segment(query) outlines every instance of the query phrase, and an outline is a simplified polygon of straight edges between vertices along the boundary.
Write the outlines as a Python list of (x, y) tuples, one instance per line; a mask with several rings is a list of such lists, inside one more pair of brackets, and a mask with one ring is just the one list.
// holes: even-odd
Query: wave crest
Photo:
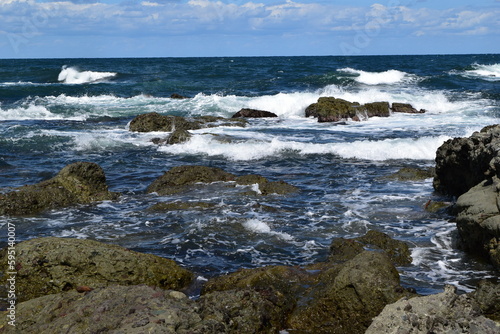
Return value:
[(80, 71), (74, 67), (67, 67), (65, 64), (58, 76), (58, 81), (68, 84), (79, 84), (90, 83), (100, 81), (106, 79), (111, 78), (117, 75), (117, 73), (111, 72), (104, 72), (84, 71)]
[(396, 70), (393, 69), (381, 72), (371, 72), (360, 70), (352, 69), (354, 68), (345, 68), (339, 69), (336, 71), (350, 73), (358, 75), (354, 80), (360, 83), (368, 85), (396, 84), (401, 82), (408, 77), (408, 73)]

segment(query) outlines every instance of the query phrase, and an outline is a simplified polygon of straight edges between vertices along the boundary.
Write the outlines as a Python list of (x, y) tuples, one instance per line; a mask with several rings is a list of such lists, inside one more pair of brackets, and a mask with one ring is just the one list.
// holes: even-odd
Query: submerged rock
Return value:
[(66, 166), (54, 177), (48, 180), (32, 185), (28, 185), (18, 188), (11, 192), (0, 195), (0, 215), (30, 215), (37, 214), (46, 210), (62, 208), (78, 204), (88, 204), (96, 201), (113, 200), (118, 198), (119, 194), (108, 191), (104, 172), (101, 167), (94, 163), (86, 162), (78, 162)]
[(170, 98), (173, 99), (189, 99), (189, 97), (184, 96), (177, 93), (172, 93), (174, 94), (171, 94)]
[[(114, 284), (127, 285), (144, 284), (160, 287), (164, 289), (182, 289), (190, 283), (193, 277), (192, 273), (178, 266), (175, 261), (148, 254), (138, 253), (116, 245), (106, 244), (90, 240), (47, 237), (22, 242), (16, 245), (16, 287), (18, 302), (23, 301), (49, 294), (76, 289), (81, 286), (86, 286), (93, 289)], [(7, 247), (0, 251), (0, 262), (5, 273), (7, 263)]]
[(260, 194), (264, 195), (273, 194), (286, 194), (298, 191), (299, 189), (282, 181), (276, 181), (272, 182), (261, 176), (257, 175), (248, 175), (238, 177), (219, 168), (202, 166), (179, 166), (173, 168), (155, 180), (147, 189), (148, 193), (156, 192), (160, 195), (174, 194), (188, 190), (195, 185), (199, 183), (206, 183), (235, 181), (236, 184), (243, 185), (259, 184), (259, 188)]
[(232, 116), (232, 118), (238, 118), (242, 117), (251, 118), (261, 118), (278, 117), (276, 114), (268, 111), (260, 110), (255, 109), (243, 108)]
[(459, 196), (481, 182), (495, 175), (500, 175), (500, 131), (500, 125), (494, 125), (483, 128), (480, 132), (476, 132), (471, 136), (467, 138), (455, 138), (447, 141), (439, 147), (436, 153), (436, 175), (433, 183), (435, 190), (441, 193), (455, 196)]
[(470, 294), (456, 295), (456, 289), (452, 286), (446, 286), (444, 292), (438, 294), (407, 299), (402, 299), (392, 304), (386, 306), (382, 312), (375, 318), (367, 330), (365, 334), (410, 333), (462, 333), (493, 334), (500, 333), (500, 323), (494, 321), (483, 316), (477, 302), (472, 298)]
[(158, 203), (150, 207), (149, 210), (154, 211), (166, 211), (187, 210), (191, 210), (196, 209), (200, 210), (207, 209), (211, 208), (215, 206), (215, 204), (206, 202), (182, 202), (166, 202)]
[(402, 181), (417, 181), (424, 180), (429, 178), (433, 178), (435, 175), (435, 168), (429, 168), (425, 169), (408, 167), (404, 167), (396, 172), (383, 178), (390, 179), (394, 179)]

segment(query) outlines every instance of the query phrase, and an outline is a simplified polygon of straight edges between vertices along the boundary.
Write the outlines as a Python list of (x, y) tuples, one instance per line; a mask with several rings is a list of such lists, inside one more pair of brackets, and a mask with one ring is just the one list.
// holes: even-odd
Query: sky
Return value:
[(358, 0), (258, 0), (246, 1), (198, 0), (0, 0), (0, 58), (87, 58), (110, 57), (178, 57), (344, 55), (434, 54), (500, 53), (500, 0)]

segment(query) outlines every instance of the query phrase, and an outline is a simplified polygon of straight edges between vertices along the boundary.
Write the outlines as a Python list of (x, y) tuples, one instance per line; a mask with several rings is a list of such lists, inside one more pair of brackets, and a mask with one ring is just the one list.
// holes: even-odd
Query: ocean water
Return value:
[[(69, 163), (87, 161), (98, 163), (105, 171), (110, 190), (123, 193), (119, 200), (52, 211), (31, 217), (0, 217), (0, 246), (6, 246), (7, 222), (15, 223), (18, 240), (50, 236), (94, 239), (173, 259), (196, 273), (199, 280), (244, 268), (278, 264), (299, 265), (325, 260), (332, 239), (361, 236), (373, 228), (412, 245), (413, 264), (399, 268), (403, 285), (413, 287), (424, 294), (440, 291), (445, 284), (453, 284), (463, 291), (470, 291), (478, 280), (497, 275), (490, 266), (460, 251), (455, 244), (455, 223), (443, 213), (427, 213), (423, 207), (428, 200), (454, 200), (434, 194), (431, 179), (415, 182), (391, 180), (385, 177), (404, 167), (433, 167), (436, 149), (447, 139), (469, 135), (485, 126), (498, 123), (500, 115), (500, 55), (432, 55), (426, 56), (282, 57), (0, 60), (0, 192), (48, 179)], [(173, 196), (146, 194), (145, 189), (154, 180), (172, 167), (187, 164), (218, 167), (238, 175), (259, 174), (271, 180), (282, 180), (301, 188), (299, 194), (262, 196), (240, 195), (241, 189), (214, 185)], [(150, 139), (167, 134), (130, 132), (127, 125), (137, 115), (150, 112), (188, 117), (206, 115), (230, 117), (242, 108), (256, 108), (275, 112), (280, 117), (271, 119), (252, 119), (246, 128), (224, 127), (196, 130), (188, 143), (157, 147)], [(411, 103), (416, 109), (426, 109), (426, 114), (399, 114), (338, 125), (304, 117), (305, 108), (322, 96), (332, 96), (362, 103), (381, 101)], [(213, 204), (212, 208), (158, 213), (146, 210), (153, 204), (168, 201), (205, 201)], [(185, 100), (170, 99), (172, 93), (190, 96)], [(221, 136), (230, 137), (230, 141), (216, 140)]]

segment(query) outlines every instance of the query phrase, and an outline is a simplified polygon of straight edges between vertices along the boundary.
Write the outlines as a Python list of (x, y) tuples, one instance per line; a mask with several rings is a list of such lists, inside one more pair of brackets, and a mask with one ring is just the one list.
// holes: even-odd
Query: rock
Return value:
[(177, 129), (173, 131), (167, 139), (165, 143), (169, 145), (177, 144), (187, 142), (192, 136), (187, 130)]
[(318, 122), (337, 122), (355, 118), (359, 112), (365, 112), (365, 109), (361, 107), (360, 103), (355, 102), (351, 102), (333, 97), (320, 97), (317, 102), (312, 104), (306, 108), (305, 113), (306, 117), (312, 116), (318, 118)]
[(82, 294), (72, 291), (45, 296), (17, 304), (16, 327), (6, 325), (7, 317), (0, 317), (0, 327), (7, 333), (38, 333), (42, 334), (63, 333), (127, 333), (131, 334), (150, 333), (208, 334), (219, 333), (276, 333), (283, 327), (286, 312), (280, 312), (281, 296), (253, 290), (229, 291), (215, 292), (201, 297), (198, 301), (194, 301), (178, 291), (171, 291), (143, 285), (134, 286), (112, 286), (98, 289)]
[(366, 111), (368, 117), (389, 117), (390, 115), (389, 103), (387, 102), (374, 102), (372, 103), (368, 103), (364, 104)]
[(284, 327), (287, 313), (290, 311), (283, 295), (270, 289), (258, 290), (248, 288), (244, 288), (240, 290), (235, 290), (219, 291), (201, 296), (198, 302), (200, 309), (200, 315), (203, 320), (203, 329), (209, 329), (202, 332), (209, 334), (214, 333), (277, 333)]
[(500, 150), (500, 125), (495, 125), (483, 128), (480, 132), (476, 132), (468, 138), (455, 138), (447, 141), (439, 147), (436, 153), (436, 175), (433, 183), (435, 190), (441, 193), (455, 196), (459, 196), (482, 181), (495, 175), (500, 175), (500, 157), (498, 153)]
[(197, 166), (180, 166), (173, 168), (154, 181), (146, 190), (149, 193), (155, 192), (161, 195), (173, 194), (184, 191), (189, 187), (197, 183), (210, 183), (224, 181), (232, 181), (236, 178), (233, 174), (225, 172), (221, 169), (213, 167)]
[[(192, 273), (178, 266), (174, 261), (149, 254), (138, 253), (116, 245), (106, 244), (91, 240), (45, 237), (22, 242), (16, 245), (16, 283), (17, 297), (19, 302), (46, 295), (75, 289), (82, 286), (86, 286), (94, 289), (115, 284), (126, 285), (144, 284), (160, 287), (164, 289), (182, 289), (190, 283), (193, 277)], [(7, 247), (0, 251), (1, 262), (4, 271), (7, 264)], [(2, 279), (5, 283), (5, 275)]]
[(178, 130), (186, 131), (191, 130), (197, 130), (203, 128), (222, 126), (238, 126), (242, 127), (246, 126), (246, 120), (240, 119), (228, 119), (220, 117), (210, 116), (203, 116), (191, 119), (187, 119), (179, 116), (163, 115), (153, 112), (152, 113), (142, 114), (134, 118), (130, 123), (129, 130), (135, 132), (170, 132)]
[(482, 256), (492, 263), (496, 268), (500, 268), (500, 213), (499, 209), (500, 199), (500, 179), (495, 175), (491, 180), (485, 180), (458, 198), (454, 210), (457, 216), (456, 219), (457, 227), (461, 240), (462, 245), (465, 250)]
[(386, 254), (379, 252), (364, 251), (342, 265), (336, 266), (320, 273), (317, 279), (319, 283), (311, 287), (308, 294), (304, 295), (289, 318), (288, 327), (299, 333), (364, 333), (375, 316), (379, 314), (386, 305), (411, 294), (399, 285), (399, 276), (397, 271)]
[(300, 190), (294, 186), (282, 181), (276, 181), (272, 182), (263, 177), (258, 175), (253, 175), (251, 174), (238, 177), (235, 179), (237, 184), (244, 185), (249, 185), (258, 184), (258, 190), (261, 195), (278, 194), (282, 195), (297, 192)]
[(480, 309), (474, 299), (467, 295), (457, 295), (453, 286), (446, 286), (444, 292), (439, 294), (408, 299), (402, 299), (392, 304), (386, 306), (382, 312), (375, 318), (367, 330), (365, 334), (410, 333), (460, 333), (493, 334), (500, 333), (500, 324), (486, 318), (481, 314)]
[(171, 94), (170, 98), (173, 99), (188, 99), (190, 98), (176, 93), (172, 93), (174, 94)]
[(433, 178), (435, 175), (435, 168), (430, 168), (424, 169), (408, 167), (404, 167), (396, 172), (383, 178), (390, 179), (394, 179), (402, 181), (417, 181), (424, 180), (429, 178)]
[(151, 112), (153, 113), (142, 114), (136, 117), (131, 121), (129, 126), (129, 130), (135, 132), (169, 132), (173, 131), (177, 129), (184, 130), (195, 130), (201, 128), (199, 124), (194, 122), (191, 122), (182, 117), (178, 116), (171, 116), (161, 115), (155, 112)]
[(271, 112), (267, 111), (253, 109), (243, 108), (232, 116), (232, 118), (238, 118), (242, 117), (251, 118), (259, 118), (274, 117), (278, 117), (277, 115)]
[(207, 183), (235, 181), (236, 184), (247, 185), (258, 184), (261, 195), (268, 195), (273, 193), (278, 194), (286, 194), (298, 191), (299, 189), (282, 181), (276, 181), (272, 182), (261, 176), (257, 175), (249, 175), (237, 177), (233, 174), (226, 172), (219, 168), (200, 166), (180, 166), (173, 168), (157, 179), (146, 189), (148, 193), (156, 192), (160, 195), (164, 195), (177, 193), (189, 190), (193, 186), (198, 183)]
[(78, 162), (66, 166), (54, 177), (48, 180), (33, 185), (29, 185), (18, 188), (11, 192), (0, 195), (0, 215), (30, 215), (37, 214), (46, 210), (62, 208), (78, 204), (88, 204), (96, 201), (113, 200), (118, 198), (119, 194), (108, 191), (104, 172), (101, 167), (94, 163), (86, 162)]
[(416, 110), (411, 104), (403, 103), (398, 103), (394, 102), (393, 104), (392, 102), (392, 111), (396, 113), (425, 113), (425, 111), (424, 109)]
[(442, 211), (447, 211), (452, 207), (452, 203), (448, 202), (438, 201), (428, 200), (426, 204), (424, 205), (424, 209), (428, 212), (432, 213), (436, 213)]
[[(83, 295), (73, 290), (67, 292), (49, 295), (23, 302), (17, 305), (16, 320), (16, 327), (6, 325), (7, 333), (38, 333), (42, 334), (63, 333), (192, 333), (192, 329), (201, 324), (202, 320), (198, 314), (195, 303), (187, 298), (179, 299), (169, 291), (143, 285), (137, 286), (113, 286), (96, 289)], [(5, 320), (1, 317), (0, 322), (1, 327)]]
[(201, 210), (211, 208), (215, 206), (215, 204), (206, 202), (183, 202), (177, 201), (179, 202), (158, 203), (150, 207), (149, 210), (154, 211), (165, 211), (188, 210), (192, 210), (196, 209)]
[(495, 321), (500, 322), (500, 283), (495, 284), (491, 282), (487, 281), (481, 281), (478, 285), (477, 289), (471, 293), (473, 297), (478, 304), (481, 311), (484, 316)]
[(386, 234), (375, 230), (370, 230), (363, 236), (351, 239), (338, 238), (334, 240), (330, 246), (329, 260), (338, 263), (342, 263), (352, 259), (356, 256), (365, 251), (365, 248), (372, 249), (378, 249), (385, 252), (390, 258), (393, 264), (400, 266), (408, 265), (412, 263), (411, 253), (408, 246), (405, 242), (393, 239)]

